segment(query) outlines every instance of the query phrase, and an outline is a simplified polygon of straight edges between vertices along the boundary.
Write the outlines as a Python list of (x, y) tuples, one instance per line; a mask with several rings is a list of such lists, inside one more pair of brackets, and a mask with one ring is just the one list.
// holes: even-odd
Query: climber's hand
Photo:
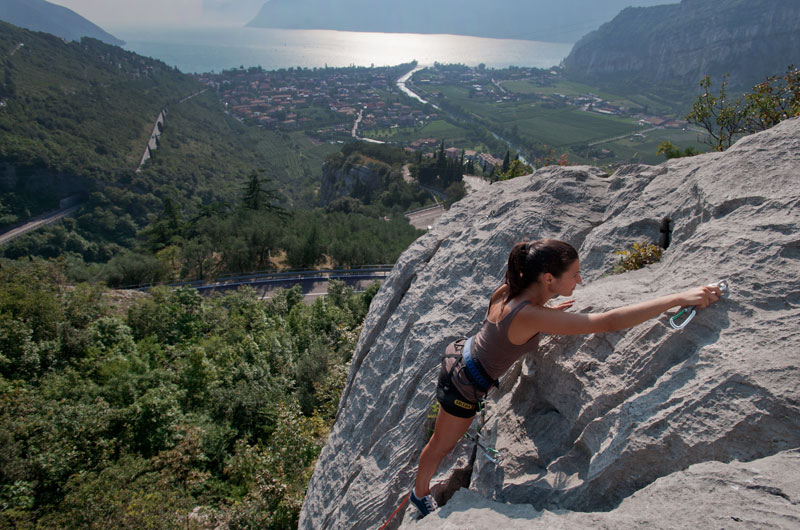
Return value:
[(550, 308), (563, 311), (572, 307), (575, 301), (576, 300), (568, 300), (555, 304), (550, 304), (549, 306)]
[(718, 301), (722, 293), (721, 289), (715, 285), (706, 285), (697, 287), (679, 294), (682, 306), (694, 306), (698, 308), (705, 308), (717, 301)]

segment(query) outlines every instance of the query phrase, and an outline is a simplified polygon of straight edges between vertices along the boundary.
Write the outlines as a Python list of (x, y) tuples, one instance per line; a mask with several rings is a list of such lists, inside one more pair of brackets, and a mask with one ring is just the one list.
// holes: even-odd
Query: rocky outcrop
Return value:
[(325, 206), (337, 198), (347, 196), (354, 196), (360, 198), (381, 187), (381, 176), (373, 169), (366, 165), (340, 165), (325, 163), (323, 167), (323, 172), (320, 191), (321, 204)]
[(69, 173), (62, 172), (50, 169), (34, 168), (27, 166), (19, 166), (6, 162), (0, 162), (0, 191), (20, 190), (24, 191), (47, 190), (55, 195), (66, 196), (84, 192), (87, 188), (88, 184), (85, 178)]
[(535, 528), (570, 530), (636, 528), (763, 528), (793, 530), (799, 527), (800, 482), (794, 479), (800, 472), (800, 452), (793, 450), (750, 462), (710, 462), (694, 465), (685, 470), (662, 478), (626, 499), (612, 512), (539, 511), (531, 505), (518, 505), (493, 502), (469, 490), (459, 490), (443, 509), (418, 523), (408, 522), (402, 528), (409, 530), (484, 530), (488, 528), (501, 528), (505, 530), (528, 530)]
[[(687, 328), (673, 332), (666, 315), (625, 331), (595, 335), (544, 337), (539, 351), (516, 363), (489, 398), (482, 432), (486, 443), (501, 450), (505, 461), (495, 466), (465, 439), (436, 479), (440, 500), (465, 486), (439, 514), (420, 524), (447, 524), (447, 513), (458, 518), (479, 508), (486, 517), (478, 527), (522, 516), (526, 528), (553, 528), (554, 516), (576, 527), (592, 520), (609, 527), (689, 527), (699, 520), (705, 528), (725, 513), (748, 522), (769, 505), (788, 526), (800, 518), (796, 486), (800, 440), (800, 207), (800, 119), (792, 119), (764, 132), (744, 138), (727, 151), (671, 160), (659, 166), (627, 166), (609, 176), (592, 167), (547, 168), (529, 176), (495, 184), (460, 201), (402, 255), (372, 304), (357, 346), (335, 424), (318, 461), (301, 514), (300, 529), (379, 528), (410, 490), (419, 453), (425, 444), (439, 361), (448, 341), (478, 331), (490, 293), (500, 283), (509, 247), (522, 238), (556, 237), (571, 242), (579, 249), (585, 284), (576, 290), (574, 312), (600, 311), (726, 277), (732, 296), (699, 313)], [(675, 221), (671, 244), (660, 262), (635, 272), (608, 276), (620, 250), (638, 241), (658, 240), (660, 220), (667, 215)], [(388, 528), (410, 525), (412, 511), (399, 512)], [(708, 504), (707, 520), (699, 509)]]
[(166, 107), (158, 115), (150, 137), (144, 151), (138, 167), (136, 171), (139, 172), (145, 163), (152, 158), (153, 152), (158, 149), (161, 135), (164, 127), (166, 114)]
[(596, 82), (611, 81), (619, 83), (635, 79), (640, 82), (659, 83), (669, 82), (686, 86), (695, 86), (708, 73), (717, 84), (724, 74), (730, 73), (731, 84), (749, 87), (771, 75), (781, 75), (796, 60), (800, 45), (800, 3), (780, 0), (684, 0), (679, 4), (625, 9), (611, 21), (578, 41), (564, 63), (567, 75)]

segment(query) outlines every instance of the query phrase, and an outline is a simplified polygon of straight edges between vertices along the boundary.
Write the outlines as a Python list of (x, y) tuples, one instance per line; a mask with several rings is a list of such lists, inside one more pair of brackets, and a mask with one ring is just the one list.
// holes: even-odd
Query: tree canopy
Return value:
[(192, 289), (155, 289), (148, 294), (120, 293), (85, 284), (71, 286), (64, 281), (63, 263), (25, 262), (4, 264), (0, 272), (0, 488), (0, 526), (7, 528), (160, 528), (213, 527), (285, 529), (295, 528), (307, 481), (333, 419), (360, 327), (378, 285), (359, 293), (341, 283), (332, 282), (327, 296), (306, 305), (298, 288), (280, 291), (267, 301), (259, 300), (254, 291), (246, 288), (205, 299)]

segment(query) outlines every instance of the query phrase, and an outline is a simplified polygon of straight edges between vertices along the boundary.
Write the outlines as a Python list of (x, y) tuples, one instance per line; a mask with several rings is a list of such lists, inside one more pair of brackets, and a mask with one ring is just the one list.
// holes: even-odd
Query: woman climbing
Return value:
[(465, 341), (457, 341), (448, 345), (439, 376), (436, 393), (440, 406), (432, 437), (421, 453), (416, 480), (409, 497), (424, 516), (436, 509), (437, 505), (430, 491), (430, 482), (443, 458), (452, 450), (469, 428), (482, 400), (491, 387), (497, 385), (497, 379), (522, 356), (537, 349), (541, 333), (563, 335), (585, 334), (620, 330), (632, 327), (675, 307), (686, 306), (706, 307), (717, 300), (722, 294), (718, 286), (704, 286), (601, 313), (578, 314), (563, 312), (575, 303), (571, 299), (548, 308), (547, 303), (556, 296), (570, 297), (576, 285), (581, 283), (580, 268), (577, 251), (567, 243), (555, 239), (516, 243), (510, 253), (504, 283), (491, 296), (486, 317), (478, 334)]

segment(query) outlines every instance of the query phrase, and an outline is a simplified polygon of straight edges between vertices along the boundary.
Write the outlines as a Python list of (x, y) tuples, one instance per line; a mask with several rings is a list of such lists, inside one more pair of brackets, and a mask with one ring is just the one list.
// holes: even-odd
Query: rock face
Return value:
[(627, 8), (611, 21), (578, 41), (563, 64), (569, 75), (594, 81), (635, 79), (653, 83), (673, 82), (694, 87), (708, 73), (718, 88), (722, 75), (729, 72), (731, 84), (749, 86), (764, 80), (767, 75), (782, 75), (791, 63), (796, 62), (800, 43), (800, 3), (780, 0), (684, 0), (680, 3), (642, 8)]
[(403, 529), (426, 530), (483, 530), (487, 528), (501, 528), (505, 530), (528, 530), (532, 528), (557, 528), (563, 530), (638, 528), (763, 528), (793, 530), (799, 527), (800, 482), (795, 479), (800, 471), (800, 453), (796, 450), (745, 463), (737, 462), (726, 464), (718, 462), (698, 464), (660, 479), (625, 500), (614, 511), (587, 513), (562, 511), (538, 511), (531, 505), (502, 504), (488, 500), (469, 490), (459, 490), (443, 509), (417, 523), (410, 521), (403, 525)]
[(321, 204), (326, 205), (339, 197), (350, 196), (360, 197), (381, 187), (381, 177), (371, 168), (364, 165), (358, 165), (339, 167), (327, 163), (323, 164), (323, 173), (320, 191)]
[[(315, 469), (301, 515), (300, 529), (379, 528), (402, 502), (414, 478), (418, 456), (427, 439), (436, 375), (446, 343), (479, 330), (491, 291), (500, 284), (510, 247), (523, 238), (556, 237), (579, 248), (585, 285), (575, 290), (575, 312), (598, 312), (724, 278), (730, 282), (732, 295), (698, 314), (685, 330), (671, 330), (667, 314), (623, 332), (581, 336), (545, 336), (538, 351), (517, 362), (489, 397), (482, 432), (485, 444), (499, 448), (505, 457), (500, 467), (490, 462), (465, 439), (434, 480), (441, 501), (463, 486), (446, 508), (419, 527), (471, 513), (470, 506), (484, 511), (485, 521), (505, 524), (509, 517), (523, 517), (524, 528), (553, 528), (556, 516), (568, 527), (596, 526), (694, 526), (695, 521), (716, 521), (686, 508), (685, 502), (715, 505), (708, 512), (752, 521), (764, 508), (776, 512), (786, 528), (800, 521), (797, 484), (800, 437), (800, 179), (800, 119), (789, 120), (770, 130), (744, 138), (725, 152), (671, 160), (659, 166), (628, 166), (609, 176), (591, 167), (548, 168), (530, 176), (497, 183), (460, 201), (402, 255), (373, 302), (358, 344), (336, 422)], [(659, 223), (665, 215), (674, 219), (672, 243), (660, 262), (635, 272), (607, 276), (618, 258), (613, 251), (659, 238)], [(401, 511), (388, 526), (396, 529), (404, 518), (411, 529), (413, 509)]]

